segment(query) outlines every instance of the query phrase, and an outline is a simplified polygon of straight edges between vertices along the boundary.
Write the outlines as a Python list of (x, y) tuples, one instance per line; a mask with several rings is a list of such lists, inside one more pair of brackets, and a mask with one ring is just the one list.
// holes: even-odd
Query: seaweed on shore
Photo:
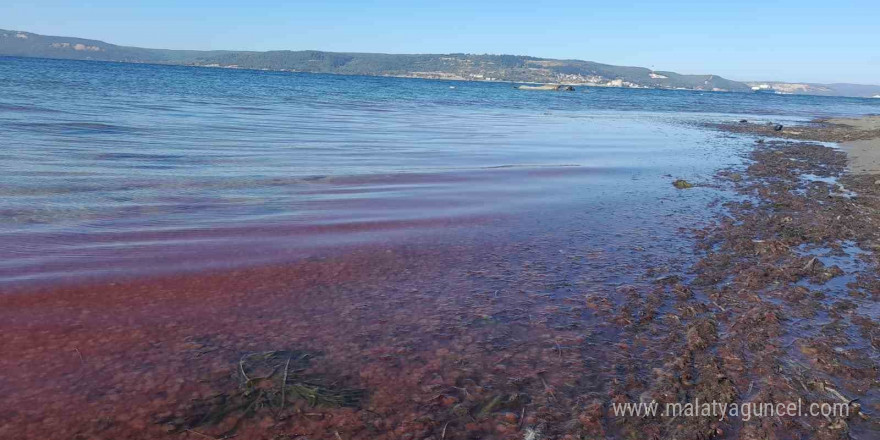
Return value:
[[(186, 414), (173, 416), (159, 422), (167, 425), (170, 432), (193, 432), (203, 437), (218, 438), (230, 438), (244, 421), (262, 415), (282, 420), (295, 412), (314, 407), (335, 408), (359, 406), (366, 394), (360, 389), (346, 387), (337, 382), (308, 372), (311, 361), (319, 354), (309, 352), (280, 350), (244, 354), (235, 365), (236, 372), (234, 376), (238, 383), (237, 388), (206, 398), (193, 401)], [(221, 432), (214, 437), (194, 430), (200, 428), (209, 428)]]

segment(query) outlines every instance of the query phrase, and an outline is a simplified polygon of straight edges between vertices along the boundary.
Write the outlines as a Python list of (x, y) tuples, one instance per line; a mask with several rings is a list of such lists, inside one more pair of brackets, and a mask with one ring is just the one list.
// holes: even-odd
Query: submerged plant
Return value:
[(220, 425), (236, 417), (229, 427), (219, 436), (224, 437), (232, 434), (244, 420), (264, 411), (278, 418), (291, 411), (294, 404), (332, 408), (359, 406), (365, 394), (363, 390), (344, 387), (313, 374), (307, 374), (306, 370), (315, 354), (301, 351), (269, 351), (245, 354), (241, 357), (236, 367), (240, 384), (236, 389), (207, 398), (194, 401), (186, 416), (173, 418), (161, 421), (171, 426), (174, 431), (184, 431), (196, 428)]
[(686, 189), (693, 188), (694, 185), (687, 181), (682, 179), (678, 179), (673, 182), (673, 186), (677, 188), (678, 189)]

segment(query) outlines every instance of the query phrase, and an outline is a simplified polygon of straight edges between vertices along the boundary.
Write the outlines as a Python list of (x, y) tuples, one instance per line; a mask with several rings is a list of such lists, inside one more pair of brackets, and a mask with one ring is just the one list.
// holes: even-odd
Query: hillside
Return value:
[(357, 53), (339, 53), (316, 51), (200, 51), (153, 49), (119, 46), (101, 41), (67, 37), (48, 36), (19, 31), (0, 30), (0, 56), (10, 56), (190, 65), (218, 67), (279, 70), (303, 72), (415, 77), (466, 80), (478, 80), (578, 84), (596, 86), (653, 88), (675, 88), (701, 90), (749, 91), (748, 85), (712, 75), (684, 75), (672, 72), (655, 72), (645, 68), (616, 66), (577, 60), (559, 60), (513, 55), (437, 54), (406, 55)]
[(738, 82), (713, 75), (686, 75), (637, 67), (618, 66), (579, 60), (562, 60), (513, 55), (443, 54), (405, 54), (341, 53), (317, 51), (207, 51), (155, 49), (120, 46), (101, 41), (69, 37), (48, 36), (20, 31), (0, 30), (0, 56), (9, 56), (167, 64), (358, 75), (412, 77), (437, 79), (577, 84), (591, 86), (704, 90), (749, 92), (753, 90), (784, 94), (866, 97), (880, 97), (880, 85), (791, 83), (774, 81)]
[(756, 81), (747, 83), (754, 90), (770, 91), (782, 94), (799, 94), (829, 96), (838, 96), (861, 97), (869, 98), (872, 97), (880, 97), (880, 86), (876, 85), (866, 85), (842, 83), (825, 84), (811, 83), (792, 83), (772, 81)]
[(0, 56), (9, 56), (167, 64), (322, 73), (412, 77), (440, 79), (575, 84), (592, 86), (704, 90), (748, 92), (754, 90), (784, 94), (866, 97), (880, 97), (880, 85), (790, 83), (774, 81), (750, 82), (737, 82), (714, 75), (686, 75), (637, 67), (624, 67), (579, 60), (562, 60), (512, 55), (444, 54), (403, 54), (341, 53), (317, 51), (205, 51), (154, 49), (120, 46), (101, 41), (69, 37), (48, 36), (19, 31), (0, 30)]

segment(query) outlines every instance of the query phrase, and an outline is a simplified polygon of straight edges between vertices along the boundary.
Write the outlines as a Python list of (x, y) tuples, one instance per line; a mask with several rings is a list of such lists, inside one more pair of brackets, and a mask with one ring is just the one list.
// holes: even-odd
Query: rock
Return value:
[(692, 186), (694, 185), (687, 181), (682, 179), (677, 179), (679, 180), (676, 180), (671, 184), (678, 189), (688, 189), (694, 187)]
[(748, 120), (747, 119), (743, 119), (738, 122), (745, 124), (743, 123), (748, 123)]
[(764, 142), (764, 140), (763, 139), (760, 139), (756, 140), (756, 143), (759, 144), (763, 144)]
[(525, 85), (515, 86), (516, 89), (523, 90), (534, 90), (557, 91), (575, 91), (574, 87), (569, 85), (562, 85), (544, 84), (546, 85), (533, 86)]
[(880, 185), (880, 180), (875, 180), (874, 184), (876, 185)]
[(779, 124), (775, 124), (777, 125), (774, 125), (773, 130), (779, 132), (777, 131), (782, 131), (783, 127), (783, 125)]
[(557, 90), (558, 86), (552, 85), (542, 85), (536, 86), (522, 85), (517, 87), (520, 90), (537, 90), (552, 91)]
[(665, 275), (654, 279), (652, 283), (659, 284), (674, 284), (681, 281), (680, 277), (676, 275)]

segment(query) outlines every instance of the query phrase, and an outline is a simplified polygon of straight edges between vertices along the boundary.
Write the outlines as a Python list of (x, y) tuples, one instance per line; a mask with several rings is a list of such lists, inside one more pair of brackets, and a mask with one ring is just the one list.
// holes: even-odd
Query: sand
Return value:
[(737, 123), (705, 124), (710, 127), (730, 132), (796, 140), (807, 140), (838, 143), (847, 154), (848, 169), (853, 174), (859, 175), (868, 174), (880, 174), (880, 115), (871, 115), (857, 118), (843, 118), (817, 119), (808, 124), (800, 125), (786, 125), (782, 130), (776, 131), (773, 124), (763, 124), (743, 122)]
[(859, 118), (834, 118), (824, 121), (831, 124), (845, 125), (866, 131), (869, 130), (876, 130), (880, 129), (880, 115), (872, 115)]
[(846, 142), (841, 144), (842, 149), (847, 153), (848, 161), (848, 167), (853, 174), (875, 174), (880, 175), (880, 139), (874, 139), (870, 140), (865, 140)]
[[(851, 141), (842, 143), (841, 146), (847, 154), (849, 167), (850, 171), (855, 174), (880, 174), (880, 137), (875, 139)], [(828, 123), (849, 126), (864, 131), (880, 130), (880, 116), (869, 116), (861, 118), (836, 118), (827, 120)]]

